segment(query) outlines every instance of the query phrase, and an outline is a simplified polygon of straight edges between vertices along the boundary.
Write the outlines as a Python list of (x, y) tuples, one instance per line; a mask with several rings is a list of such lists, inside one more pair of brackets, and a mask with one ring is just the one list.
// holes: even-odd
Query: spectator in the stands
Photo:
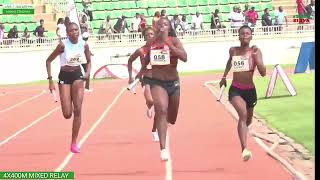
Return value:
[(125, 29), (128, 29), (126, 30), (130, 31), (128, 27), (127, 20), (126, 22), (126, 17), (124, 16), (120, 17), (122, 18), (118, 18), (118, 20), (114, 26), (114, 30), (115, 28), (116, 32), (121, 33), (125, 33)]
[(277, 30), (275, 31), (282, 31), (284, 23), (285, 23), (288, 28), (288, 24), (287, 15), (283, 9), (282, 5), (281, 7), (280, 5), (279, 8), (277, 12), (275, 14), (275, 20), (274, 25), (278, 27), (274, 28)]
[(160, 19), (161, 15), (159, 11), (156, 11), (153, 18), (152, 23), (152, 27), (155, 28), (156, 28), (158, 20)]
[(233, 10), (229, 15), (229, 18), (228, 18), (230, 21), (231, 28), (235, 28), (233, 30), (233, 34), (234, 36), (238, 36), (238, 29), (242, 26), (244, 22), (244, 18), (243, 14), (242, 14), (239, 6), (235, 6), (234, 5)]
[(238, 24), (241, 24), (241, 26), (239, 26), (239, 28), (244, 25), (245, 21), (245, 17), (242, 11), (241, 12), (241, 7), (239, 6), (237, 6), (237, 11), (239, 18), (240, 20), (241, 18), (241, 22)]
[(0, 45), (2, 45), (4, 37), (4, 25), (0, 23)]
[(197, 11), (196, 13), (197, 14), (192, 17), (192, 22), (191, 20), (192, 24), (192, 29), (195, 30), (199, 30), (204, 29), (203, 26), (203, 19), (202, 15), (199, 15), (201, 14)]
[(27, 45), (32, 44), (32, 40), (28, 39), (30, 38), (30, 32), (29, 32), (27, 27), (25, 27), (24, 31), (21, 37), (22, 39), (22, 43), (25, 44), (29, 44)]
[(305, 7), (306, 11), (305, 15), (306, 14), (307, 17), (308, 15), (309, 19), (314, 19), (315, 13), (315, 5), (314, 0), (311, 0), (310, 4)]
[(64, 20), (64, 24), (66, 28), (71, 22), (69, 17), (67, 15)]
[(30, 32), (29, 32), (27, 27), (25, 27), (22, 37), (23, 38), (30, 38)]
[(18, 38), (18, 33), (16, 24), (15, 26), (14, 24), (13, 28), (10, 29), (8, 33), (8, 36), (7, 36), (9, 39)]
[(167, 17), (166, 12), (166, 10), (162, 9), (161, 12), (161, 17)]
[(186, 16), (187, 15), (182, 15), (182, 18), (180, 23), (181, 27), (181, 28), (184, 32), (190, 29), (190, 28), (187, 21)]
[(40, 21), (40, 25), (36, 27), (36, 28), (33, 34), (37, 37), (41, 37), (39, 38), (44, 37), (45, 37), (44, 34), (45, 30), (44, 25), (44, 21), (42, 18)]
[(256, 26), (256, 22), (258, 18), (258, 14), (255, 10), (255, 8), (253, 5), (251, 8), (247, 13), (247, 18), (246, 18), (248, 22), (248, 26), (250, 27), (254, 27)]
[(180, 26), (180, 21), (178, 17), (180, 17), (178, 15), (174, 15), (172, 19), (171, 20), (171, 25), (172, 29), (176, 30), (178, 26), (179, 24)]
[(298, 9), (296, 9), (299, 15), (303, 16), (305, 13), (306, 9), (305, 8), (305, 4), (304, 6), (303, 0), (296, 0), (297, 8)]
[(42, 38), (46, 36), (44, 34), (45, 30), (44, 25), (44, 21), (42, 18), (40, 21), (40, 25), (36, 27), (36, 28), (33, 33), (37, 38), (37, 43), (44, 43), (45, 41), (46, 40)]
[(244, 18), (244, 22), (243, 25), (248, 25), (248, 21), (249, 21), (248, 17), (248, 13), (250, 10), (249, 9), (249, 5), (247, 4), (245, 4), (244, 8), (245, 8), (242, 13)]
[(262, 20), (261, 18), (262, 22), (262, 26), (266, 27), (264, 29), (265, 32), (272, 31), (270, 30), (272, 29), (267, 26), (272, 26), (272, 18), (269, 13), (269, 9), (267, 8), (264, 9), (264, 14), (262, 16)]
[(87, 20), (87, 16), (85, 15), (83, 15), (81, 19), (80, 26), (80, 30), (82, 35), (84, 32), (89, 32), (89, 25)]
[(99, 30), (98, 31), (98, 40), (102, 40), (106, 35), (104, 27), (104, 26), (103, 22), (100, 26)]
[(132, 19), (131, 28), (132, 28), (132, 32), (138, 32), (139, 30), (139, 26), (141, 21), (140, 14), (138, 13), (136, 13), (135, 18)]
[(221, 23), (219, 15), (219, 11), (217, 8), (213, 14), (212, 13), (211, 20), (211, 29), (215, 29), (226, 28), (226, 26)]
[(57, 22), (56, 36), (57, 35), (61, 40), (61, 38), (65, 38), (67, 37), (66, 28), (65, 23), (64, 25), (64, 20), (63, 18), (59, 18)]
[[(299, 24), (304, 24), (304, 17), (303, 17), (305, 14), (305, 10), (306, 12), (305, 6), (303, 2), (303, 0), (296, 0), (297, 7), (297, 11), (299, 16)], [(303, 30), (303, 25), (299, 25), (297, 30)]]
[(147, 22), (145, 18), (144, 13), (141, 13), (140, 16), (141, 22), (140, 20), (139, 26), (138, 32), (139, 30), (139, 32), (143, 32), (147, 27)]
[(82, 4), (84, 8), (83, 10), (85, 14), (86, 13), (90, 18), (90, 21), (94, 20), (93, 19), (92, 11), (93, 11), (92, 7), (92, 3), (91, 0), (82, 0)]
[(113, 27), (113, 26), (110, 16), (108, 15), (105, 22), (103, 24), (103, 28), (106, 35), (109, 35), (113, 33), (118, 33)]

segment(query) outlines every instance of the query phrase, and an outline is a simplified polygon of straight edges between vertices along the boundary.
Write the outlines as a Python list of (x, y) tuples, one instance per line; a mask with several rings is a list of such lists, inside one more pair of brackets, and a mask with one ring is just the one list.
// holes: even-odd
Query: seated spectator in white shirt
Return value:
[(136, 13), (136, 15), (134, 19), (132, 19), (131, 28), (132, 28), (132, 32), (138, 32), (139, 30), (139, 26), (141, 21), (140, 14), (138, 13)]
[(236, 6), (233, 7), (233, 13), (232, 11), (229, 15), (229, 16), (228, 20), (229, 19), (231, 23), (231, 28), (239, 28), (243, 25), (244, 21), (244, 17), (242, 13), (241, 12), (240, 8)]
[(187, 20), (186, 19), (186, 15), (182, 15), (181, 21), (180, 22), (177, 27), (177, 31), (181, 31), (185, 32), (185, 31), (189, 30), (189, 26)]
[(203, 19), (199, 12), (196, 12), (196, 15), (192, 17), (192, 29), (194, 30), (198, 30), (203, 29)]

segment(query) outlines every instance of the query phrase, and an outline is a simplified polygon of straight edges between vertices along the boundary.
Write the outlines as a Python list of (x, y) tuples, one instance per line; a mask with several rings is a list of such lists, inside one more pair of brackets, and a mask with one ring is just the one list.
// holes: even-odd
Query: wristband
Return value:
[(48, 78), (48, 80), (52, 80), (52, 76), (48, 76), (47, 80)]

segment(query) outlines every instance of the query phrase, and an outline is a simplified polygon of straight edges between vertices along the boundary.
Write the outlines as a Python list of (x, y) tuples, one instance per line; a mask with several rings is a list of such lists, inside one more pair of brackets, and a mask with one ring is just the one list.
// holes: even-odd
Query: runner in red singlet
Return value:
[[(147, 108), (148, 108), (146, 113), (147, 117), (151, 119), (153, 114), (152, 112), (153, 102), (151, 94), (150, 85), (147, 83), (145, 83), (145, 79), (152, 78), (151, 66), (149, 65), (143, 75), (142, 81), (142, 85), (144, 88), (144, 95), (146, 102)], [(142, 65), (147, 52), (146, 45), (145, 45), (138, 49), (129, 57), (128, 62), (129, 82), (129, 84), (133, 82), (135, 80), (132, 76), (132, 64), (139, 56), (140, 58), (141, 65)], [(155, 29), (151, 27), (147, 27), (142, 33), (146, 41), (148, 41), (154, 38), (155, 34)], [(155, 141), (159, 141), (158, 133), (156, 131), (156, 127), (155, 122), (154, 120), (152, 130), (153, 140)]]
[(160, 150), (161, 148), (160, 156), (161, 160), (166, 161), (169, 159), (169, 153), (166, 148), (167, 123), (175, 124), (178, 113), (180, 97), (180, 83), (177, 69), (178, 59), (187, 62), (187, 54), (180, 41), (176, 36), (175, 31), (172, 29), (169, 18), (163, 17), (157, 22), (157, 31), (155, 40), (147, 42), (148, 52), (145, 58), (145, 63), (138, 74), (136, 78), (140, 78), (146, 69), (147, 64), (152, 64), (152, 79), (147, 79), (145, 82), (151, 85), (151, 92), (154, 104), (155, 114), (155, 120), (160, 140)]

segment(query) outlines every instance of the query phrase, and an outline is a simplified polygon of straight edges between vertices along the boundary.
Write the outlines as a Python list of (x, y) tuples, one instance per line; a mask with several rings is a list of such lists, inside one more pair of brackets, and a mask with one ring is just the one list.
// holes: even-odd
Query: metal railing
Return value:
[[(256, 39), (286, 38), (311, 37), (314, 37), (315, 29), (315, 24), (304, 24), (302, 29), (298, 29), (302, 27), (301, 25), (289, 25), (288, 27), (284, 27), (280, 32), (278, 26), (258, 27), (253, 28), (253, 38)], [(201, 30), (197, 31), (191, 30), (183, 32), (177, 32), (178, 38), (183, 42), (190, 42), (213, 41), (236, 41), (238, 38), (238, 29), (234, 28), (225, 28), (223, 29), (219, 29)], [(93, 35), (89, 37), (89, 43), (91, 47), (108, 47), (117, 46), (140, 45), (144, 43), (144, 39), (141, 33), (124, 33), (120, 34), (115, 34)], [(36, 49), (45, 49), (56, 46), (59, 42), (59, 38), (54, 37), (52, 38), (46, 37), (44, 38), (30, 38), (26, 39), (22, 38), (18, 39), (4, 39), (3, 42), (0, 42), (0, 51), (5, 49), (28, 50), (29, 48)]]

